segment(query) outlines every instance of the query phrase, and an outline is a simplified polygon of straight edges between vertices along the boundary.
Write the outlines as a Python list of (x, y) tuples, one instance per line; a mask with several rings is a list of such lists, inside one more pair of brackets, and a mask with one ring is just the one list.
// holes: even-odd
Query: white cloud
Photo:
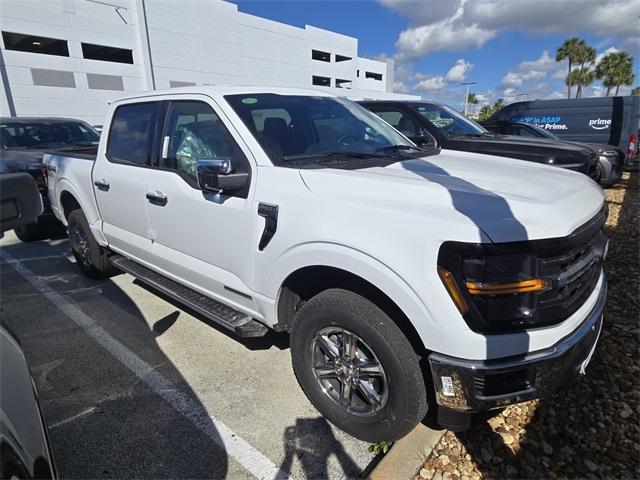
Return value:
[(462, 59), (458, 59), (455, 64), (451, 67), (445, 76), (445, 81), (451, 83), (458, 83), (464, 81), (468, 72), (473, 68), (473, 64)]
[(445, 75), (430, 75), (418, 73), (411, 76), (411, 79), (420, 81), (413, 87), (417, 91), (428, 93), (433, 93), (437, 92), (441, 93), (450, 86), (454, 84), (457, 84), (465, 80), (468, 73), (473, 67), (473, 64), (463, 59), (458, 59), (453, 66), (449, 69)]
[(443, 76), (438, 76), (434, 77), (430, 77), (420, 81), (414, 88), (417, 91), (428, 93), (433, 93), (442, 90), (446, 86)]
[(549, 72), (553, 72), (552, 78), (561, 73), (562, 76), (558, 79), (564, 79), (564, 65), (557, 62), (550, 56), (548, 51), (544, 50), (538, 59), (523, 61), (516, 67), (507, 73), (502, 79), (501, 85), (506, 88), (514, 88), (521, 87), (528, 82), (544, 80)]
[(640, 9), (640, 0), (508, 0), (446, 0), (428, 2), (412, 0), (379, 0), (382, 4), (408, 18), (410, 23), (409, 28), (400, 33), (396, 46), (396, 57), (400, 59), (419, 58), (437, 51), (463, 51), (471, 47), (480, 47), (504, 29), (516, 29), (535, 34), (565, 34), (569, 36), (576, 33), (618, 38), (623, 47), (636, 51), (638, 47), (638, 13)]

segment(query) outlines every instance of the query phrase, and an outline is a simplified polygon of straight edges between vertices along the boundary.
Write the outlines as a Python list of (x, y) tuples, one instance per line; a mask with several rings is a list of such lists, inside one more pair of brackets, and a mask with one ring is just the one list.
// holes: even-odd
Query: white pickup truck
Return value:
[(378, 117), (350, 101), (323, 92), (280, 88), (203, 87), (154, 92), (112, 103), (97, 152), (47, 154), (49, 194), (54, 214), (68, 227), (71, 246), (80, 268), (90, 276), (110, 275), (115, 269), (125, 271), (241, 336), (262, 336), (270, 329), (289, 332), (294, 371), (304, 392), (323, 415), (353, 436), (369, 441), (399, 439), (425, 417), (428, 408), (437, 409), (439, 423), (454, 430), (468, 427), (471, 413), (543, 396), (573, 382), (583, 372), (596, 346), (607, 288), (602, 268), (608, 241), (601, 230), (607, 213), (601, 189), (585, 175), (522, 161), (455, 151), (420, 149)]

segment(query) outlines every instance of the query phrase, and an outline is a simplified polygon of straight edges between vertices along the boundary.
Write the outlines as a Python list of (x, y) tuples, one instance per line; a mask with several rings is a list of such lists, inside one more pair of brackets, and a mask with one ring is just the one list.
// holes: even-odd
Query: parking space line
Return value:
[(0, 257), (4, 260), (18, 273), (60, 310), (133, 373), (152, 390), (182, 415), (188, 419), (200, 430), (221, 447), (244, 468), (256, 477), (262, 479), (286, 479), (287, 475), (270, 460), (222, 422), (209, 414), (199, 402), (178, 389), (168, 380), (119, 341), (110, 335), (89, 316), (58, 293), (11, 255), (0, 249)]
[[(63, 258), (68, 259), (72, 258), (70, 249), (57, 255), (37, 256), (33, 257), (29, 257), (17, 259), (13, 258), (9, 259), (2, 257), (2, 262), (9, 264), (25, 262), (46, 260), (59, 259)], [(75, 262), (75, 259), (72, 260)]]

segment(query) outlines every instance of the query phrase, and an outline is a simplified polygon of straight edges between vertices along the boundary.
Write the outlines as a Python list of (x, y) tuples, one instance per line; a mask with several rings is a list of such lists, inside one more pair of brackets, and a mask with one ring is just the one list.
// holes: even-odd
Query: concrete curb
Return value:
[(396, 442), (369, 475), (367, 480), (407, 480), (412, 479), (419, 469), (422, 463), (431, 453), (436, 444), (446, 432), (446, 430), (437, 431), (428, 428), (420, 423), (416, 428), (400, 440)]

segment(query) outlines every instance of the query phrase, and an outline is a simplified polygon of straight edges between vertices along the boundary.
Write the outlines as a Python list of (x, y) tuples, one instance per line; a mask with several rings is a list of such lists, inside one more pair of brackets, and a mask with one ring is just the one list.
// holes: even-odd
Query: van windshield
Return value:
[(275, 165), (279, 166), (293, 162), (299, 163), (313, 162), (330, 157), (336, 162), (357, 158), (380, 158), (399, 151), (417, 151), (422, 157), (426, 153), (419, 149), (410, 141), (382, 120), (362, 107), (346, 99), (334, 97), (295, 95), (265, 94), (237, 94), (224, 96), (225, 98), (257, 140)]
[(16, 149), (47, 149), (68, 146), (90, 146), (99, 143), (99, 135), (87, 125), (80, 122), (8, 122), (0, 124), (0, 130), (1, 146), (3, 150)]
[(410, 106), (419, 113), (443, 134), (447, 137), (454, 136), (472, 136), (490, 134), (485, 128), (451, 108), (445, 105), (440, 105), (424, 103), (415, 103)]

